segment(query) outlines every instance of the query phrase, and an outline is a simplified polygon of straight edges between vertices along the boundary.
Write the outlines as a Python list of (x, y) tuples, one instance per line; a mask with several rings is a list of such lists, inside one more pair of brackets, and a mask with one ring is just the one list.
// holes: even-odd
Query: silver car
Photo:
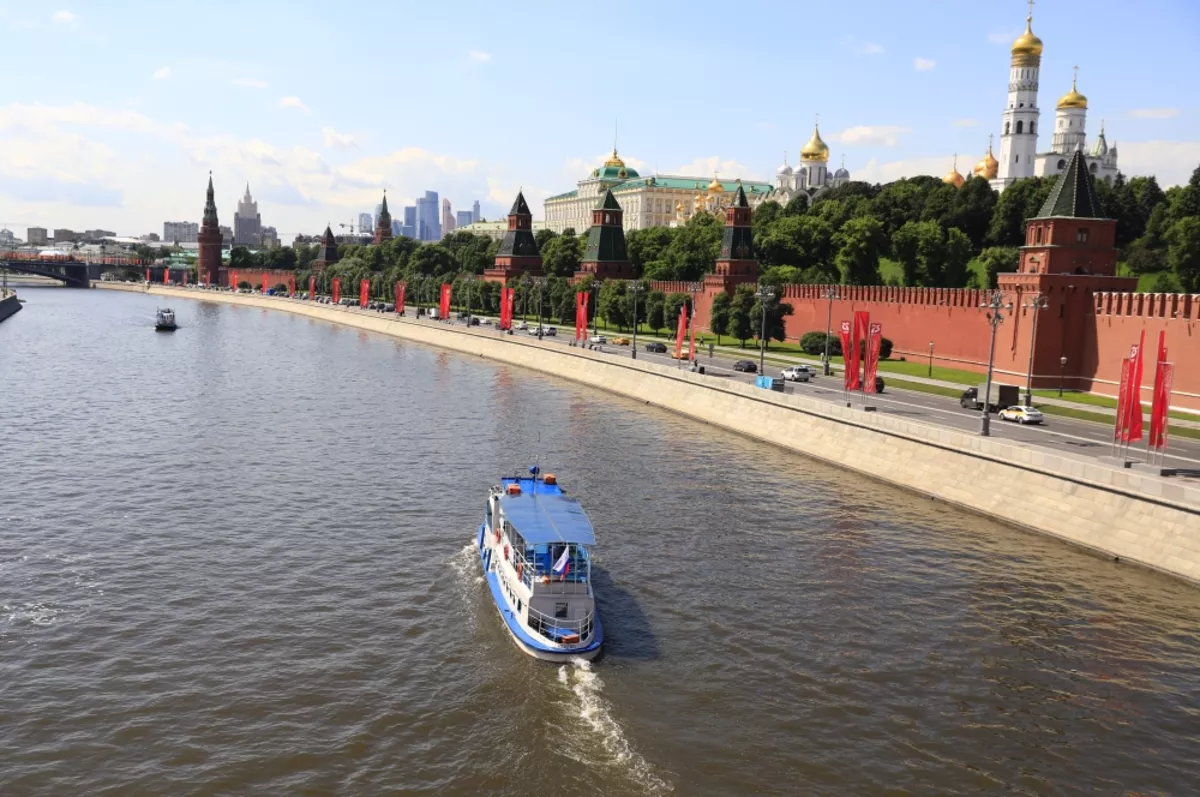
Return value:
[(809, 382), (813, 375), (813, 371), (809, 366), (803, 365), (798, 365), (782, 369), (781, 376), (785, 381), (802, 382)]

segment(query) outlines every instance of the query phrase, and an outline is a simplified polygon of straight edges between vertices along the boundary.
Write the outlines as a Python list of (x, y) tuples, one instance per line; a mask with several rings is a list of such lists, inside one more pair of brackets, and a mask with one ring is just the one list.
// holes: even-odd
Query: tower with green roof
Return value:
[(392, 239), (392, 220), (388, 209), (385, 189), (383, 197), (381, 208), (376, 224), (374, 242), (377, 246), (385, 241)]
[(534, 276), (541, 276), (543, 272), (540, 252), (532, 231), (532, 213), (522, 192), (520, 190), (508, 215), (508, 226), (497, 253), (493, 267), (484, 271), (484, 276), (486, 280), (503, 284), (527, 274)]
[(1077, 149), (1072, 155), (1064, 173), (1059, 177), (1038, 215), (1027, 221), (1025, 245), (1021, 247), (1020, 272), (1026, 274), (1066, 274), (1114, 277), (1116, 273), (1115, 220), (1103, 218), (1083, 150)]
[(584, 255), (576, 274), (577, 278), (591, 275), (599, 279), (629, 279), (633, 277), (633, 269), (628, 259), (623, 224), (623, 211), (610, 189), (606, 189), (603, 197), (592, 212), (592, 225), (589, 230)]
[(331, 230), (331, 226), (327, 224), (327, 227), (323, 234), (319, 248), (318, 256), (313, 262), (312, 266), (314, 271), (320, 272), (326, 267), (337, 262), (339, 258), (335, 236)]

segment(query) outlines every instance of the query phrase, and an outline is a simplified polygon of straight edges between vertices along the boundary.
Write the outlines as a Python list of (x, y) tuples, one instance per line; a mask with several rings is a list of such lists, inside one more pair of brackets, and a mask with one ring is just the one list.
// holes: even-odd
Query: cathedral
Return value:
[(784, 163), (777, 169), (775, 187), (765, 199), (772, 200), (784, 205), (803, 193), (811, 199), (828, 189), (840, 186), (850, 181), (850, 174), (843, 165), (830, 175), (828, 169), (830, 149), (820, 136), (819, 126), (815, 124), (812, 136), (801, 150), (800, 165), (793, 169), (787, 162), (785, 153)]
[(1118, 172), (1117, 147), (1107, 143), (1102, 126), (1092, 148), (1087, 148), (1086, 131), (1087, 98), (1077, 90), (1077, 77), (1073, 79), (1071, 89), (1058, 100), (1049, 149), (1039, 153), (1037, 140), (1040, 111), (1036, 104), (1043, 42), (1032, 31), (1032, 3), (1025, 30), (1012, 44), (1008, 101), (1003, 115), (999, 158), (993, 158), (990, 148), (981, 166), (991, 159), (996, 161), (996, 170), (976, 168), (976, 174), (987, 178), (994, 189), (1001, 191), (1016, 180), (1029, 177), (1061, 174), (1076, 151), (1083, 151), (1088, 170), (1094, 178), (1111, 182)]

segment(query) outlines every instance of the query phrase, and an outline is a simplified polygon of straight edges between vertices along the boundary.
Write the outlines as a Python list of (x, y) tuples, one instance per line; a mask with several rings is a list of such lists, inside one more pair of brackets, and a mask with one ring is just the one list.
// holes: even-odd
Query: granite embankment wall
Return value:
[(2, 322), (22, 309), (22, 306), (15, 295), (10, 295), (0, 299), (0, 322)]
[(1122, 558), (1200, 584), (1200, 489), (1090, 460), (906, 420), (898, 416), (865, 412), (794, 394), (777, 394), (746, 384), (696, 374), (666, 366), (480, 330), (268, 297), (222, 293), (207, 294), (155, 287), (151, 293), (281, 310), (546, 372), (667, 409), (840, 466), (1024, 528), (1054, 536), (1106, 556)]

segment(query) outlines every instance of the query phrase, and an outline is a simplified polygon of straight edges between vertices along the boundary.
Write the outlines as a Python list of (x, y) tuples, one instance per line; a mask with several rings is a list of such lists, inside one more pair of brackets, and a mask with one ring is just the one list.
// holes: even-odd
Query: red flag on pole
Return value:
[(364, 278), (360, 282), (360, 291), (359, 300), (360, 308), (366, 308), (369, 299), (370, 281)]
[(583, 341), (586, 337), (588, 318), (588, 308), (589, 292), (585, 291), (581, 291), (576, 294), (577, 304), (575, 340), (578, 342)]
[(1122, 362), (1118, 396), (1118, 404), (1114, 432), (1114, 440), (1124, 442), (1128, 419), (1128, 399), (1131, 365), (1130, 358), (1124, 358)]
[(854, 372), (855, 389), (861, 388), (860, 377), (860, 369), (863, 362), (863, 349), (869, 334), (869, 311), (855, 311), (852, 343), (852, 363), (851, 367)]
[(878, 362), (881, 349), (882, 327), (880, 323), (870, 323), (863, 380), (863, 392), (868, 393), (876, 393), (876, 375)]
[(1128, 394), (1128, 408), (1127, 437), (1126, 442), (1133, 442), (1143, 439), (1143, 413), (1140, 394), (1143, 372), (1145, 330), (1141, 332), (1139, 343), (1131, 353), (1133, 362), (1131, 366), (1130, 383)]
[(851, 391), (858, 389), (857, 369), (851, 367), (852, 333), (852, 321), (841, 321), (839, 330), (844, 362), (844, 390)]
[(1167, 402), (1167, 397), (1162, 394), (1162, 381), (1166, 364), (1167, 352), (1165, 342), (1165, 329), (1160, 332), (1156, 360), (1156, 368), (1153, 388), (1150, 427), (1148, 444), (1150, 449), (1158, 450), (1162, 445), (1168, 409)]
[(500, 299), (500, 328), (502, 331), (510, 328), (512, 321), (512, 309), (510, 299), (511, 288), (502, 287)]
[(404, 310), (406, 287), (406, 282), (398, 281), (395, 287), (395, 312), (398, 314), (403, 314)]
[(169, 268), (164, 266), (163, 277), (163, 285), (167, 285), (169, 281)]
[(507, 329), (511, 330), (513, 327), (513, 323), (515, 315), (515, 288), (508, 288), (507, 313)]
[(682, 347), (687, 329), (687, 309), (686, 304), (681, 307), (677, 327), (677, 331), (675, 351), (675, 359), (681, 359), (682, 355)]
[(294, 298), (296, 291), (296, 279), (294, 274), (290, 276), (288, 285), (289, 293), (289, 298)]
[(451, 299), (452, 293), (452, 285), (443, 283), (441, 287), (439, 314), (440, 319), (448, 319), (450, 314)]
[(340, 298), (340, 278), (334, 278), (332, 281), (332, 304), (339, 304)]
[(234, 290), (237, 290), (238, 284), (238, 274), (236, 271), (232, 271), (230, 278), (230, 283), (229, 287)]
[(1162, 396), (1161, 403), (1159, 436), (1157, 450), (1165, 450), (1168, 439), (1168, 413), (1170, 398), (1173, 386), (1174, 364), (1166, 362), (1162, 362), (1159, 369), (1162, 375), (1158, 388)]
[(145, 280), (148, 284), (151, 280), (151, 273), (149, 268), (146, 268), (145, 273)]
[(310, 276), (309, 281), (309, 289), (308, 287), (309, 299), (311, 301), (315, 301), (316, 297), (316, 276)]

